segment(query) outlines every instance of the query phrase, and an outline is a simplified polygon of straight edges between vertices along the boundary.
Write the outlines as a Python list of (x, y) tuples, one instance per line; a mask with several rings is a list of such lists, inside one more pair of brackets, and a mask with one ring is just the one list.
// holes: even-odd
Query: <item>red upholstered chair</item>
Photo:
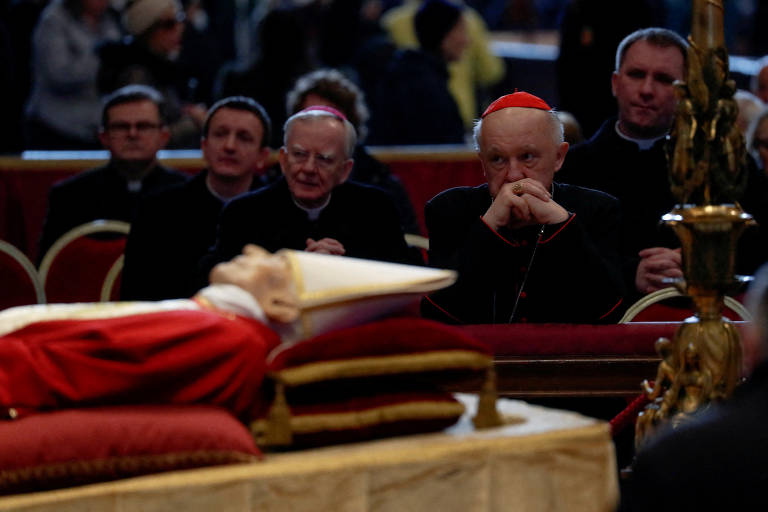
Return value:
[[(628, 308), (618, 323), (641, 322), (656, 322), (681, 321), (693, 315), (694, 311), (691, 299), (682, 295), (675, 287), (668, 287), (651, 293), (643, 297)], [(725, 308), (723, 315), (731, 320), (751, 320), (751, 316), (745, 307), (733, 297), (725, 296)]]
[(15, 306), (40, 303), (45, 303), (45, 294), (37, 272), (31, 261), (20, 251), (10, 243), (0, 240), (0, 310)]
[(44, 256), (39, 269), (40, 276), (49, 303), (68, 302), (91, 302), (113, 300), (119, 295), (119, 279), (122, 268), (122, 257), (130, 225), (126, 222), (110, 220), (97, 220), (74, 228), (60, 237), (51, 247)]

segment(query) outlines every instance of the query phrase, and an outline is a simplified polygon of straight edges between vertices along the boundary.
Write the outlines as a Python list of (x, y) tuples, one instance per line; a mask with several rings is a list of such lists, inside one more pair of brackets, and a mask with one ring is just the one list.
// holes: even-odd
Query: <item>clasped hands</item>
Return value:
[(641, 250), (638, 254), (640, 259), (636, 273), (635, 284), (638, 291), (645, 294), (670, 286), (669, 280), (683, 278), (683, 273), (681, 269), (682, 261), (680, 249), (672, 249), (661, 247), (652, 247)]
[(569, 214), (564, 208), (553, 200), (550, 193), (544, 185), (538, 181), (531, 178), (525, 178), (518, 181), (502, 184), (491, 205), (482, 218), (491, 227), (496, 230), (504, 226), (515, 229), (531, 225), (552, 224), (563, 222), (568, 219)]
[(345, 255), (345, 247), (338, 241), (331, 238), (324, 238), (317, 240), (310, 238), (306, 239), (306, 251), (325, 254), (338, 255)]

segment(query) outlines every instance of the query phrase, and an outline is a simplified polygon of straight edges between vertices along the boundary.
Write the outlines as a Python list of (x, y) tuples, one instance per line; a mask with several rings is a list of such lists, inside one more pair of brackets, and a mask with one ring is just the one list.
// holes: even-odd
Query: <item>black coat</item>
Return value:
[[(557, 180), (603, 191), (616, 197), (620, 201), (624, 228), (622, 235), (625, 278), (629, 287), (634, 290), (634, 278), (639, 260), (637, 254), (640, 249), (651, 247), (679, 247), (680, 243), (673, 231), (660, 223), (660, 218), (674, 208), (676, 202), (670, 190), (668, 175), (668, 166), (664, 150), (665, 138), (659, 139), (651, 149), (640, 151), (636, 143), (621, 138), (615, 130), (616, 118), (605, 122), (591, 139), (569, 151), (562, 168), (557, 176)], [(751, 227), (741, 238), (737, 254), (737, 271), (746, 274), (752, 274), (760, 264), (768, 258), (768, 231)], [(744, 209), (755, 217), (759, 224), (768, 226), (768, 180), (750, 164), (747, 190), (740, 203)]]
[(371, 144), (394, 145), (427, 144), (464, 144), (464, 126), (456, 103), (448, 88), (449, 75), (445, 62), (423, 51), (406, 50), (396, 54), (386, 74), (378, 87), (372, 110), (371, 131), (367, 142)]
[(679, 428), (662, 432), (637, 454), (627, 488), (622, 491), (622, 511), (653, 511), (657, 512), (691, 510), (704, 511), (768, 510), (768, 495), (765, 491), (768, 480), (768, 428), (768, 364), (763, 363), (753, 373), (747, 382), (739, 387), (729, 400), (702, 413), (692, 422), (683, 424)]
[(218, 218), (224, 202), (212, 194), (206, 185), (207, 171), (202, 171), (186, 183), (174, 186), (147, 197), (141, 204), (131, 228), (126, 247), (124, 267), (121, 286), (121, 300), (156, 300), (191, 297), (197, 290), (196, 273), (199, 260), (205, 255), (215, 241)]
[(105, 166), (80, 173), (53, 185), (49, 193), (48, 210), (42, 231), (38, 253), (40, 261), (49, 247), (62, 235), (80, 224), (99, 219), (119, 220), (132, 223), (139, 201), (148, 194), (174, 184), (182, 182), (188, 178), (185, 174), (158, 165), (142, 179), (140, 190), (129, 190), (127, 179), (116, 170), (111, 162)]
[(504, 229), (495, 232), (480, 218), (493, 202), (487, 186), (453, 188), (441, 193), (427, 203), (425, 213), (430, 242), (429, 266), (459, 270), (459, 278), (454, 286), (436, 293), (423, 302), (423, 314), (439, 320), (473, 324), (509, 322), (519, 293), (519, 303), (513, 321), (529, 322), (593, 323), (615, 321), (621, 309), (623, 287), (620, 272), (618, 236), (620, 223), (619, 207), (616, 199), (604, 193), (556, 183), (553, 187), (553, 199), (572, 214), (564, 223), (546, 226), (538, 243), (539, 225), (516, 230)]
[(240, 253), (246, 244), (256, 244), (271, 252), (284, 248), (299, 250), (305, 250), (307, 239), (334, 238), (346, 248), (345, 256), (405, 263), (409, 263), (409, 253), (394, 204), (384, 192), (373, 187), (347, 181), (333, 190), (329, 204), (322, 211), (318, 219), (311, 222), (306, 212), (295, 205), (285, 180), (281, 179), (275, 183), (231, 201), (222, 211), (216, 245), (213, 251), (202, 265), (203, 278), (215, 263), (229, 260)]

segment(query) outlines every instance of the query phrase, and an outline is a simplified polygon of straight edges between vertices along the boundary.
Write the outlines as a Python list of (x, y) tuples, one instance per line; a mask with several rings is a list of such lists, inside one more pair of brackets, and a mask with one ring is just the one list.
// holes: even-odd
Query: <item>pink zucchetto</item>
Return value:
[(497, 99), (489, 105), (487, 109), (483, 113), (481, 118), (485, 118), (489, 114), (505, 108), (514, 107), (519, 107), (532, 108), (549, 111), (552, 109), (545, 101), (538, 97), (529, 93), (521, 91), (517, 91), (513, 93), (505, 95)]
[(323, 111), (331, 114), (337, 117), (342, 120), (347, 121), (347, 117), (343, 113), (337, 109), (329, 106), (323, 105), (314, 105), (303, 109), (300, 111), (301, 113), (313, 111)]

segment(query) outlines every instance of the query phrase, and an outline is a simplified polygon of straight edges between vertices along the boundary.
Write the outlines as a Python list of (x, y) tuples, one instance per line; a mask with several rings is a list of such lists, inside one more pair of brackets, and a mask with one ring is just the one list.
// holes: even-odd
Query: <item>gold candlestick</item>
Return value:
[(662, 219), (681, 239), (684, 281), (677, 283), (678, 288), (693, 299), (696, 314), (680, 325), (672, 341), (660, 338), (655, 346), (662, 358), (654, 385), (644, 382), (642, 388), (650, 402), (638, 418), (636, 429), (636, 445), (640, 446), (659, 425), (668, 421), (677, 425), (687, 420), (694, 411), (729, 396), (739, 381), (741, 366), (741, 347), (738, 330), (722, 316), (724, 295), (746, 279), (734, 275), (736, 244), (744, 229), (754, 223), (752, 217), (743, 211), (737, 201), (746, 186), (746, 153), (743, 137), (735, 123), (738, 107), (733, 98), (735, 85), (728, 75), (728, 55), (724, 46), (723, 23), (723, 5), (721, 0), (694, 0), (685, 81), (675, 85), (679, 101), (675, 122), (667, 148), (671, 189), (678, 202), (677, 206)]

